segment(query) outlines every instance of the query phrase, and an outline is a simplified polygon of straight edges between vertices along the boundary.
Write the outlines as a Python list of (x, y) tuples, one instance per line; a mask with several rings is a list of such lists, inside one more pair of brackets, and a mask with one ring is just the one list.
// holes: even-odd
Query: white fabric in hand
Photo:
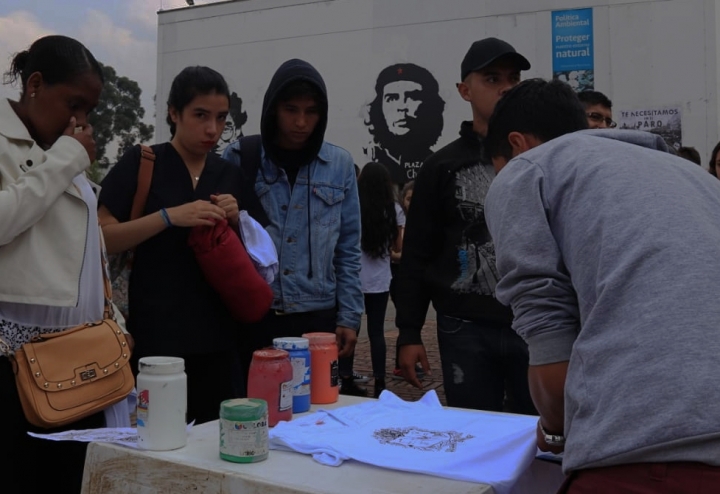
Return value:
[(241, 237), (250, 258), (258, 272), (265, 280), (269, 284), (273, 282), (278, 272), (279, 268), (278, 256), (276, 248), (272, 239), (267, 231), (244, 210), (239, 212), (239, 228)]

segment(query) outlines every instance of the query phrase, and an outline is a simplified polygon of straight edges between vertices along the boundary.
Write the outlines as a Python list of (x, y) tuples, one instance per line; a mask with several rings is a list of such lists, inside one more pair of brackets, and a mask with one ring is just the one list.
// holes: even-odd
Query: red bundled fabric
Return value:
[(192, 229), (188, 242), (194, 253), (207, 281), (220, 296), (236, 320), (246, 323), (258, 322), (269, 311), (273, 298), (273, 293), (267, 282), (262, 278), (255, 268), (240, 238), (229, 226), (225, 219), (212, 226), (197, 226)]

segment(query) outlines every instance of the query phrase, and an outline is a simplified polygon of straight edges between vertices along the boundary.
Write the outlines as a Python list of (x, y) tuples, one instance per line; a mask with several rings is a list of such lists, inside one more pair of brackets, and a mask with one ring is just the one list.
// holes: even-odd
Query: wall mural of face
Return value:
[(386, 67), (378, 75), (375, 86), (375, 99), (367, 105), (367, 116), (365, 122), (372, 140), (363, 151), (369, 160), (380, 162), (388, 168), (394, 183), (401, 185), (415, 178), (425, 159), (433, 152), (431, 148), (436, 144), (442, 132), (445, 102), (440, 96), (437, 80), (427, 69), (411, 63), (402, 63)]
[(226, 119), (225, 126), (217, 144), (213, 149), (216, 154), (221, 155), (226, 147), (241, 137), (243, 137), (242, 127), (247, 121), (247, 113), (242, 110), (242, 100), (234, 91), (230, 96), (230, 104), (229, 113)]
[(387, 84), (383, 90), (382, 107), (384, 117), (388, 130), (395, 135), (405, 135), (410, 132), (412, 127), (417, 119), (417, 113), (419, 108), (422, 103), (421, 97), (422, 91), (422, 86), (416, 82), (400, 80)]
[(229, 114), (228, 116), (223, 131), (220, 138), (221, 142), (229, 143), (233, 142), (237, 137), (237, 131), (241, 131), (235, 124), (234, 120)]

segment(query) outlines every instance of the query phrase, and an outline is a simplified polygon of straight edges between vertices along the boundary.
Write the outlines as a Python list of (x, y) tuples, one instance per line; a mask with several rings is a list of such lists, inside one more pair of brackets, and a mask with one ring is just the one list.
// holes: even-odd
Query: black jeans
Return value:
[(386, 345), (384, 331), (384, 325), (389, 296), (389, 292), (384, 292), (380, 293), (364, 293), (365, 311), (367, 315), (367, 327), (371, 351), (371, 358), (373, 373), (375, 379), (384, 379), (386, 372)]
[(6, 357), (0, 355), (0, 406), (2, 410), (2, 441), (0, 441), (0, 492), (10, 494), (35, 494), (45, 492), (77, 494), (81, 491), (82, 479), (87, 443), (71, 441), (50, 441), (31, 437), (25, 432), (52, 433), (66, 430), (99, 428), (105, 425), (103, 411), (67, 426), (53, 429), (41, 429), (33, 426), (26, 421), (18, 395), (11, 363)]
[(528, 370), (528, 352), (526, 343), (507, 325), (488, 322), (471, 322), (447, 316), (437, 313), (437, 332), (447, 404), (449, 406), (492, 411), (505, 411), (533, 415), (537, 413), (530, 396), (527, 376)]

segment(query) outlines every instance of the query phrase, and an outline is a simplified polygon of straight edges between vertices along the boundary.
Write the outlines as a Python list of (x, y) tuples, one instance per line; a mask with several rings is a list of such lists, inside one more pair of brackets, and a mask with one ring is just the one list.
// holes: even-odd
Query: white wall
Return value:
[[(469, 106), (455, 92), (461, 60), (472, 41), (492, 35), (507, 40), (534, 65), (523, 77), (552, 77), (551, 10), (594, 7), (595, 88), (612, 98), (616, 111), (655, 106), (680, 106), (683, 113), (683, 144), (697, 147), (705, 162), (718, 137), (718, 82), (720, 74), (717, 58), (720, 48), (720, 13), (715, 0), (291, 0), (244, 0), (219, 3), (159, 13), (157, 102), (166, 101), (172, 78), (185, 66), (198, 64), (211, 66), (225, 75), (232, 90), (239, 94), (249, 118), (242, 131), (247, 135), (259, 131), (260, 109), (265, 89), (276, 68), (287, 59), (299, 57), (312, 63), (323, 76), (329, 89), (330, 119), (326, 139), (348, 149), (360, 165), (366, 161), (361, 149), (371, 140), (363, 121), (365, 106), (373, 99), (375, 79), (381, 70), (392, 63), (411, 62), (429, 69), (439, 82), (441, 95), (446, 102), (444, 132), (435, 150), (456, 137), (460, 121), (470, 118)], [(168, 139), (169, 132), (158, 103), (157, 141)]]

